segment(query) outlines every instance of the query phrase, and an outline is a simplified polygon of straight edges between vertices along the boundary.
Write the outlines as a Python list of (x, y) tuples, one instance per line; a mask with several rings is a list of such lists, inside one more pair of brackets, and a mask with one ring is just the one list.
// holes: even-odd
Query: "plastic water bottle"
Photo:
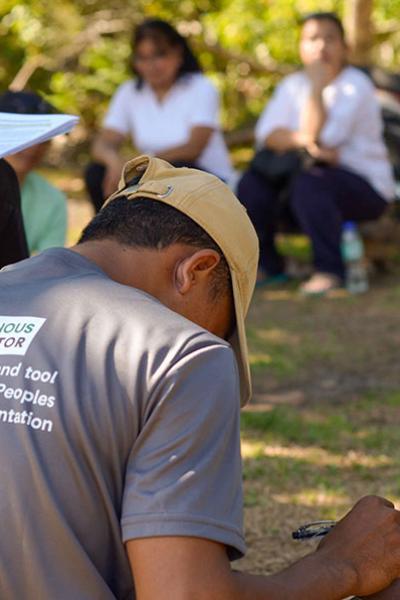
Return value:
[(362, 239), (355, 223), (349, 221), (344, 223), (342, 233), (342, 254), (346, 270), (346, 287), (349, 292), (353, 294), (365, 293), (369, 289), (367, 272), (364, 257), (364, 247)]

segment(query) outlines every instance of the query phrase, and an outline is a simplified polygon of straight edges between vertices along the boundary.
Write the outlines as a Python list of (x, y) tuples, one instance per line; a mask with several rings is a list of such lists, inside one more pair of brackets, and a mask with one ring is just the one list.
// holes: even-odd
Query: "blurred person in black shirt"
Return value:
[(18, 181), (14, 171), (10, 165), (4, 160), (0, 158), (0, 268), (8, 264), (27, 258), (29, 255), (23, 223), (20, 202), (20, 194)]

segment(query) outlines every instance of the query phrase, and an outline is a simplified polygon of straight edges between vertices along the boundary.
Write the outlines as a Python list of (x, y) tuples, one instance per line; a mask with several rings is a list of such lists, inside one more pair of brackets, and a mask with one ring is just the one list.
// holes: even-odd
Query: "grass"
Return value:
[(257, 292), (250, 313), (248, 323), (250, 356), (254, 385), (254, 402), (242, 414), (242, 444), (244, 475), (245, 525), (250, 546), (248, 557), (242, 560), (238, 567), (264, 573), (276, 571), (311, 550), (314, 543), (298, 544), (291, 540), (291, 531), (303, 523), (320, 519), (339, 519), (359, 497), (371, 493), (386, 496), (400, 505), (400, 373), (398, 367), (398, 310), (400, 295), (399, 273), (395, 264), (392, 273), (372, 280), (372, 290), (364, 296), (356, 297), (343, 294), (327, 299), (303, 299), (292, 285)]
[[(283, 567), (313, 548), (312, 542), (301, 546), (290, 540), (290, 533), (300, 524), (317, 519), (339, 519), (360, 496), (372, 493), (388, 497), (396, 502), (400, 503), (400, 457), (398, 453), (399, 443), (400, 393), (384, 395), (364, 394), (345, 407), (332, 405), (289, 407), (275, 407), (259, 412), (244, 411), (242, 415), (242, 446), (244, 469), (244, 498), (247, 534), (252, 542), (249, 558), (243, 560), (241, 567), (267, 573)], [(276, 556), (277, 547), (283, 552), (280, 558)]]
[(335, 406), (307, 408), (301, 407), (277, 407), (265, 412), (243, 412), (242, 417), (242, 428), (244, 439), (250, 441), (256, 439), (259, 443), (266, 444), (294, 445), (307, 448), (318, 448), (324, 451), (338, 453), (371, 451), (371, 456), (380, 455), (397, 456), (400, 439), (399, 422), (400, 412), (398, 403), (393, 404), (390, 396), (373, 400), (369, 398), (354, 401), (346, 410), (342, 406), (339, 412)]
[(292, 257), (304, 262), (309, 262), (311, 258), (311, 247), (308, 239), (306, 236), (299, 234), (294, 234), (290, 235), (280, 235), (277, 240), (277, 246), (279, 251), (282, 255)]

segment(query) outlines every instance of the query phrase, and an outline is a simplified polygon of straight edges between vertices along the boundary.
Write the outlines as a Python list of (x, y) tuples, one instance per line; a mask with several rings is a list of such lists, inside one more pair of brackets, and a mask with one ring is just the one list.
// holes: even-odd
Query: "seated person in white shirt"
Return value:
[(132, 42), (132, 65), (135, 78), (122, 84), (113, 97), (103, 124), (103, 128), (94, 140), (92, 155), (97, 164), (90, 165), (86, 172), (86, 184), (96, 211), (100, 208), (105, 198), (116, 189), (124, 161), (120, 154), (122, 144), (129, 135), (133, 145), (140, 153), (158, 156), (177, 166), (191, 166), (211, 172), (227, 182), (231, 180), (233, 172), (227, 148), (220, 130), (219, 117), (219, 95), (215, 87), (201, 72), (201, 68), (186, 41), (169, 23), (158, 19), (150, 19), (145, 21), (134, 30)]
[[(341, 229), (344, 221), (376, 220), (383, 212), (394, 194), (394, 181), (382, 135), (382, 120), (372, 84), (366, 75), (346, 62), (347, 48), (342, 24), (334, 13), (314, 13), (304, 18), (300, 41), (300, 55), (304, 69), (284, 78), (267, 105), (256, 126), (257, 148), (266, 147), (278, 153), (305, 148), (314, 160), (314, 166), (296, 173), (290, 182), (289, 195), (290, 209), (303, 230), (311, 239), (314, 258), (314, 275), (302, 287), (302, 292), (310, 294), (322, 294), (343, 284), (344, 266), (340, 251)], [(284, 261), (276, 249), (274, 239), (279, 211), (279, 190), (259, 174), (249, 169), (239, 183), (238, 196), (247, 209), (259, 236), (261, 249), (259, 280), (266, 283), (281, 280), (284, 276)]]

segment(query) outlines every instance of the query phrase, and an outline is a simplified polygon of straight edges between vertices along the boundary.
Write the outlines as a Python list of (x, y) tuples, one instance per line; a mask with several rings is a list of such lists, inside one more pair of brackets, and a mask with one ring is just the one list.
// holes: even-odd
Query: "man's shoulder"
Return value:
[(116, 284), (117, 288), (113, 288), (112, 301), (116, 310), (125, 306), (125, 323), (126, 331), (140, 329), (144, 332), (145, 338), (150, 345), (154, 344), (158, 346), (175, 348), (190, 352), (207, 347), (217, 347), (230, 349), (229, 343), (220, 338), (166, 306), (156, 298), (138, 289)]
[(159, 359), (163, 355), (165, 363), (171, 366), (184, 357), (210, 356), (210, 360), (220, 360), (224, 365), (226, 361), (234, 363), (234, 356), (230, 344), (165, 305), (156, 298), (140, 289), (120, 284), (111, 280), (107, 276), (98, 281), (88, 279), (81, 287), (86, 298), (87, 312), (93, 314), (94, 321), (102, 325), (103, 329), (109, 329), (110, 337), (118, 336), (118, 347), (126, 349), (127, 359), (132, 352), (135, 356), (140, 347), (151, 363), (151, 357)]

